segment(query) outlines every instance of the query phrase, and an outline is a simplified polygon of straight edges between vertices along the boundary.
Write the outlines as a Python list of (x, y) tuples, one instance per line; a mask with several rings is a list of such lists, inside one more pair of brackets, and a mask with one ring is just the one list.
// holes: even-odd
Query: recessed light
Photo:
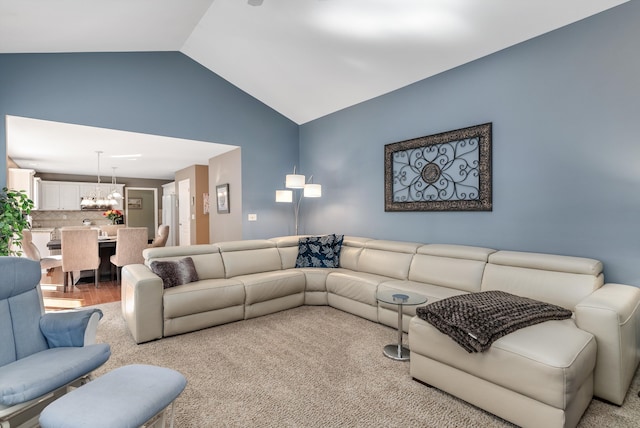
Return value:
[(112, 155), (109, 157), (114, 158), (137, 158), (142, 157), (142, 154), (124, 154), (122, 155)]

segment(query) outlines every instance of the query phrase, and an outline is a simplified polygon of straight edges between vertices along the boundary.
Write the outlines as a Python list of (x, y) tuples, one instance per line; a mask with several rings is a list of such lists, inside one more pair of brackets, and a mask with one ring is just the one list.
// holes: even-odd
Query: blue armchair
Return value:
[(41, 269), (38, 262), (26, 258), (10, 257), (0, 257), (0, 426), (4, 428), (21, 425), (37, 419), (39, 412), (49, 403), (67, 392), (68, 386), (80, 386), (88, 380), (90, 373), (108, 360), (111, 353), (109, 344), (94, 344), (97, 325), (103, 313), (96, 309), (65, 312), (44, 313), (43, 299), (40, 287)]

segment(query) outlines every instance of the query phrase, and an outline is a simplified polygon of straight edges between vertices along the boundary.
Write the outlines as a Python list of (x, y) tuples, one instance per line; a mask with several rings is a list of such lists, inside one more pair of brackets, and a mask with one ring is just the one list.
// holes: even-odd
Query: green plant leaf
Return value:
[(30, 226), (27, 218), (34, 206), (33, 201), (29, 199), (25, 192), (13, 190), (4, 187), (0, 195), (0, 255), (5, 256), (21, 256), (22, 235), (22, 231)]

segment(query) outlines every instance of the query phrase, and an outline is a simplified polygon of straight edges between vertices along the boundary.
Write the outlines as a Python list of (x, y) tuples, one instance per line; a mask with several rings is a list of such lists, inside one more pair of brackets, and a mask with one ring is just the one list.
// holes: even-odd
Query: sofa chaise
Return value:
[[(347, 236), (342, 243), (338, 268), (296, 267), (300, 236), (290, 236), (263, 240), (248, 240), (178, 247), (151, 248), (144, 250), (145, 264), (125, 266), (122, 273), (122, 312), (135, 341), (139, 343), (235, 321), (252, 318), (303, 305), (327, 305), (396, 328), (398, 324), (397, 306), (378, 302), (375, 293), (383, 290), (416, 292), (428, 298), (428, 303), (468, 293), (497, 290), (560, 306), (573, 312), (572, 318), (532, 325), (500, 338), (485, 352), (469, 353), (416, 314), (416, 307), (403, 307), (402, 328), (408, 335), (411, 352), (410, 373), (417, 380), (436, 387), (521, 426), (575, 426), (594, 396), (621, 406), (640, 359), (640, 289), (632, 286), (604, 283), (602, 262), (591, 259), (556, 255), (496, 250), (470, 246), (389, 241)], [(154, 262), (183, 262), (188, 256), (195, 272), (191, 282), (164, 289), (163, 280), (150, 269)]]

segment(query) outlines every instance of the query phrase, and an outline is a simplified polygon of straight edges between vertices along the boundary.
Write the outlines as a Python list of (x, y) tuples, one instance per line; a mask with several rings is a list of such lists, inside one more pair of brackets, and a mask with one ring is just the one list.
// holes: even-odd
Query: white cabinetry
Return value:
[(41, 181), (40, 190), (41, 191), (39, 209), (42, 210), (80, 210), (80, 188), (78, 183), (60, 182)]
[(79, 186), (75, 184), (65, 183), (60, 183), (60, 210), (75, 210), (80, 209), (80, 199)]
[[(39, 185), (40, 193), (39, 210), (81, 210), (81, 200), (83, 196), (94, 197), (98, 196), (98, 190), (103, 198), (107, 197), (115, 187), (121, 195), (124, 193), (124, 184), (119, 184), (103, 183), (99, 184), (95, 183), (67, 182), (49, 181), (41, 181)], [(122, 199), (117, 199), (120, 208), (122, 208)]]
[(25, 192), (29, 199), (34, 200), (34, 179), (35, 171), (31, 169), (8, 168), (8, 176), (7, 187), (12, 190), (19, 190)]

